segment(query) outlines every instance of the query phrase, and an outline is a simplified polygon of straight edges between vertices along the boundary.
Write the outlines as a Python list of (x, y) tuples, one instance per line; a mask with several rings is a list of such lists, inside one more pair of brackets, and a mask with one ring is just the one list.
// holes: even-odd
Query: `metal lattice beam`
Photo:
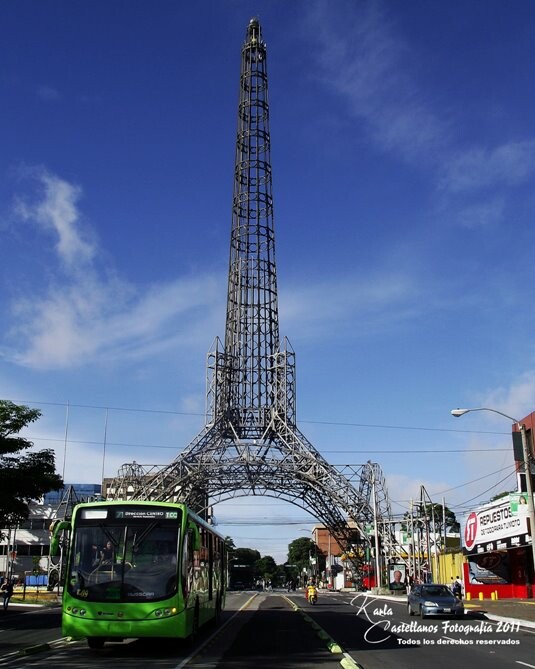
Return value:
[(128, 490), (128, 497), (165, 500), (179, 499), (187, 502), (202, 513), (215, 503), (241, 495), (266, 495), (287, 501), (307, 510), (327, 527), (342, 546), (370, 540), (365, 529), (374, 519), (372, 492), (375, 497), (378, 517), (388, 519), (391, 515), (384, 479), (378, 465), (367, 463), (344, 473), (329, 464), (296, 426), (295, 355), (287, 339), (280, 345), (274, 229), (266, 47), (258, 19), (251, 19), (242, 49), (236, 144), (225, 337), (224, 344), (217, 338), (208, 356), (207, 411), (205, 427), (174, 461), (156, 472), (128, 470), (114, 482), (114, 496)]

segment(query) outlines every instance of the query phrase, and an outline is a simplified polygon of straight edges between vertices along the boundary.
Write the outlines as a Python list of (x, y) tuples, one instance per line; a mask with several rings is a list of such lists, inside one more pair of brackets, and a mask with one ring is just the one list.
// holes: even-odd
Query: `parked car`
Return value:
[(439, 584), (423, 584), (414, 586), (408, 596), (408, 611), (409, 615), (420, 615), (423, 619), (427, 616), (453, 616), (461, 619), (464, 615), (464, 605), (462, 601), (456, 597), (447, 585)]

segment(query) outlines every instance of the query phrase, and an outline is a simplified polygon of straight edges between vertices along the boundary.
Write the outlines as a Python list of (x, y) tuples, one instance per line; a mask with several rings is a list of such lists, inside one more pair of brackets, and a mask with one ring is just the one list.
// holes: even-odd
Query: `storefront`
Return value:
[(490, 598), (495, 591), (499, 598), (524, 598), (531, 597), (531, 582), (533, 571), (531, 553), (531, 540), (525, 493), (512, 493), (496, 501), (480, 507), (467, 515), (462, 521), (461, 530), (463, 552), (467, 561), (464, 566), (464, 577), (465, 593), (470, 594), (473, 599), (482, 594), (484, 598)]

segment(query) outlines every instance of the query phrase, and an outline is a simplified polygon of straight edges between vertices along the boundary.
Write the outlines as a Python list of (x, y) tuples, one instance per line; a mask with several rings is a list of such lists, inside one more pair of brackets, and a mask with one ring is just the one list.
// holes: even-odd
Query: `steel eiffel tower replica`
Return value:
[(224, 346), (217, 337), (208, 358), (207, 411), (206, 424), (200, 433), (173, 461), (156, 474), (142, 477), (131, 489), (129, 498), (185, 501), (200, 513), (205, 513), (210, 504), (244, 495), (265, 495), (286, 500), (311, 512), (343, 542), (352, 545), (365, 535), (364, 525), (372, 521), (373, 513), (370, 499), (373, 464), (364, 465), (356, 485), (327, 462), (296, 426), (295, 355), (287, 340), (280, 341), (270, 145), (267, 61), (266, 47), (258, 19), (250, 19), (242, 49), (235, 161), (226, 322)]

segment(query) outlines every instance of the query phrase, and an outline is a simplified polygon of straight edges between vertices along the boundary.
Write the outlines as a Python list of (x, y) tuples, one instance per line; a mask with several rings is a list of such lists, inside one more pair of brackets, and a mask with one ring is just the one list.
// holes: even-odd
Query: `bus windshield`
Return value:
[(89, 513), (83, 514), (75, 522), (67, 584), (67, 589), (71, 595), (85, 601), (141, 602), (154, 601), (170, 597), (177, 592), (178, 549), (180, 536), (179, 531), (181, 511), (155, 515), (141, 511), (138, 515), (117, 508), (99, 509), (109, 515), (105, 518), (98, 518)]

